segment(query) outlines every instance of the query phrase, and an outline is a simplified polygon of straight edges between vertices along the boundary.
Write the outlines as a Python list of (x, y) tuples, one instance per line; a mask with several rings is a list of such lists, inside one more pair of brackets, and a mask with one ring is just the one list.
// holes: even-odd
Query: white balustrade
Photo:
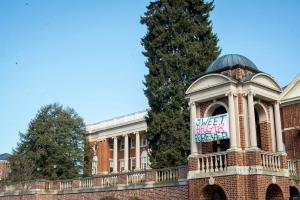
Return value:
[(178, 180), (179, 176), (179, 173), (178, 168), (170, 168), (168, 169), (157, 170), (156, 173), (156, 182), (162, 182), (166, 181), (166, 182), (170, 181), (174, 181)]
[(290, 176), (296, 176), (297, 174), (297, 165), (298, 161), (296, 160), (289, 160), (287, 161), (288, 167), (288, 169)]
[(72, 190), (72, 180), (66, 180), (64, 181), (60, 181), (60, 190)]
[(128, 174), (127, 177), (127, 184), (136, 184), (145, 182), (146, 178), (146, 177), (145, 173), (141, 172), (137, 172), (139, 173)]
[(112, 186), (118, 184), (118, 177), (116, 174), (115, 176), (111, 176), (103, 177), (101, 181), (101, 186), (106, 187)]
[(280, 171), (281, 165), (280, 161), (280, 157), (281, 155), (277, 153), (272, 153), (264, 152), (261, 154), (262, 164), (263, 168), (267, 170), (276, 171)]
[(94, 186), (94, 178), (83, 178), (85, 179), (81, 179), (80, 182), (80, 187), (83, 188), (90, 188)]
[(198, 158), (198, 169), (201, 173), (216, 172), (222, 172), (227, 170), (227, 157), (226, 152), (217, 152), (219, 153), (206, 154), (202, 154), (197, 156)]

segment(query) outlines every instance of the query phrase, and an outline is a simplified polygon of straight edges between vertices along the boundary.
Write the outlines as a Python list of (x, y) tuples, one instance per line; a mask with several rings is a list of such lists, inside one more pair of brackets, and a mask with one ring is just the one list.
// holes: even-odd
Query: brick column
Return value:
[(256, 132), (255, 115), (254, 108), (253, 97), (253, 93), (250, 91), (248, 94), (248, 109), (249, 121), (250, 137), (250, 147), (258, 148), (257, 147), (257, 137)]

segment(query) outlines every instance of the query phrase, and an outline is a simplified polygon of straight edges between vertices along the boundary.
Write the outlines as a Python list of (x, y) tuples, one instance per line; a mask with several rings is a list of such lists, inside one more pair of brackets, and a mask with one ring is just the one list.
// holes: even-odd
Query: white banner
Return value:
[(211, 116), (206, 118), (197, 118), (195, 121), (195, 132), (194, 140), (197, 142), (207, 142), (221, 140), (230, 138), (229, 129), (229, 120), (228, 113), (224, 114), (218, 115), (215, 116)]

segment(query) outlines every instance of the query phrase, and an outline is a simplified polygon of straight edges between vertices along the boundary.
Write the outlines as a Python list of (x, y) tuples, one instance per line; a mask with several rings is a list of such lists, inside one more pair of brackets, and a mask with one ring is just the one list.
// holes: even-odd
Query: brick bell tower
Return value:
[(189, 193), (189, 199), (225, 199), (231, 200), (236, 199), (289, 199), (289, 174), (282, 136), (279, 102), (280, 95), (282, 91), (280, 87), (273, 77), (259, 70), (252, 61), (242, 55), (230, 54), (218, 58), (208, 67), (207, 72), (203, 74), (190, 86), (186, 92), (190, 107), (191, 130), (190, 134), (191, 154), (189, 158), (189, 171), (188, 175)]

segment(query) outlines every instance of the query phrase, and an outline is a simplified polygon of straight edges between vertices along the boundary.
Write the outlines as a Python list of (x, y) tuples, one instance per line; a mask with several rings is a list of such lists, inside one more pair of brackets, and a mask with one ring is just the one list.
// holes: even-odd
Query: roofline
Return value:
[(205, 72), (199, 75), (194, 77), (193, 79), (192, 77), (192, 81), (195, 81), (201, 77), (206, 75), (209, 74), (217, 73), (228, 70), (233, 69), (241, 68), (246, 69), (253, 72), (260, 73), (265, 73), (262, 71), (258, 70), (245, 66), (237, 64), (238, 65), (231, 66), (227, 66), (227, 67), (212, 71), (208, 72)]

